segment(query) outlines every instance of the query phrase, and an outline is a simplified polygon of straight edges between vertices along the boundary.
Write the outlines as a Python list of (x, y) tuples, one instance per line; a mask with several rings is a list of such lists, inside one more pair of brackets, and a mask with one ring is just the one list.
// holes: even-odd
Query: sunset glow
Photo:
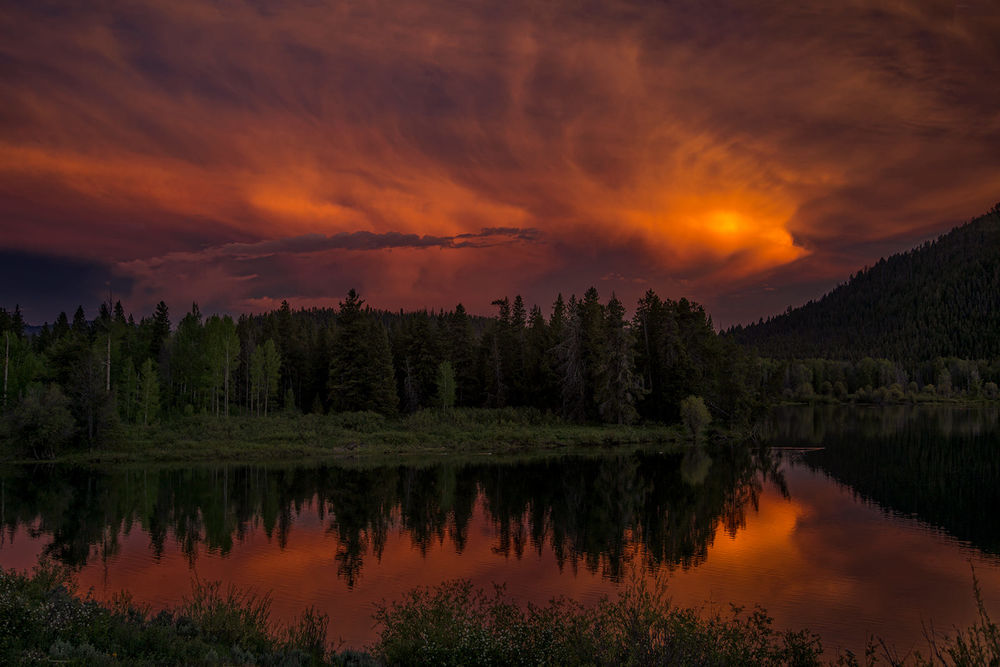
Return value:
[[(577, 3), (507, 3), (501, 12), (488, 3), (393, 2), (222, 4), (185, 0), (112, 6), (12, 4), (0, 14), (0, 252), (7, 256), (64, 258), (73, 290), (45, 291), (21, 275), (1, 275), (0, 303), (25, 305), (30, 320), (40, 322), (77, 303), (93, 308), (109, 281), (131, 310), (146, 312), (160, 297), (181, 307), (197, 299), (205, 310), (246, 311), (289, 299), (296, 306), (325, 305), (355, 286), (374, 304), (388, 308), (450, 307), (462, 300), (474, 312), (488, 312), (493, 298), (518, 292), (547, 307), (556, 292), (579, 292), (592, 284), (631, 303), (646, 289), (703, 301), (721, 325), (758, 318), (818, 295), (861, 266), (933, 236), (987, 209), (999, 196), (1000, 97), (997, 43), (1000, 13), (987, 2), (752, 4), (609, 2), (582, 9)], [(380, 234), (452, 237), (510, 227), (534, 233), (471, 245), (370, 244), (364, 248), (301, 245), (248, 259), (219, 251), (229, 243), (283, 242), (307, 235)]]

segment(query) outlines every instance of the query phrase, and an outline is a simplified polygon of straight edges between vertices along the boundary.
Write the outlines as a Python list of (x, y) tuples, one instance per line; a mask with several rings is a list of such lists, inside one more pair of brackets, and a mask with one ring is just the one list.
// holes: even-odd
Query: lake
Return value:
[(25, 570), (43, 554), (76, 567), (81, 588), (104, 600), (124, 588), (155, 608), (179, 602), (194, 576), (272, 592), (274, 617), (288, 620), (311, 604), (331, 616), (330, 635), (357, 649), (373, 639), (372, 605), (416, 586), (461, 577), (483, 586), (502, 583), (517, 600), (541, 603), (560, 594), (591, 604), (634, 577), (665, 577), (675, 603), (725, 610), (729, 603), (763, 605), (781, 628), (807, 627), (820, 634), (828, 651), (863, 648), (868, 634), (880, 635), (903, 652), (923, 645), (923, 626), (946, 630), (975, 620), (972, 567), (989, 608), (1000, 613), (1000, 411), (996, 406), (975, 409), (921, 406), (862, 408), (824, 406), (777, 409), (770, 417), (762, 448), (706, 447), (682, 453), (659, 453), (656, 449), (502, 461), (483, 456), (458, 463), (435, 459), (419, 465), (369, 467), (359, 463), (318, 466), (127, 467), (100, 471), (40, 465), (8, 469), (0, 475), (0, 566)]

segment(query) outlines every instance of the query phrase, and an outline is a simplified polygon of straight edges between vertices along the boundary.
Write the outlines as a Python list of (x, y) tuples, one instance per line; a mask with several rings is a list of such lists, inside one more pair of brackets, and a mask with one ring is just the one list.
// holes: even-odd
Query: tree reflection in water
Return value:
[(796, 446), (823, 446), (822, 450), (809, 453), (802, 458), (810, 468), (821, 471), (852, 490), (865, 500), (891, 513), (915, 517), (989, 554), (1000, 555), (1000, 524), (995, 513), (1000, 504), (1000, 406), (989, 404), (981, 406), (905, 405), (863, 408), (843, 406), (786, 407), (771, 414), (770, 439), (776, 444)]
[(338, 575), (352, 587), (362, 575), (366, 559), (381, 559), (388, 535), (397, 530), (409, 537), (413, 549), (424, 555), (433, 544), (449, 541), (457, 553), (464, 551), (476, 506), (481, 506), (495, 533), (494, 553), (519, 560), (527, 550), (553, 550), (560, 568), (581, 566), (617, 581), (634, 565), (647, 569), (690, 567), (703, 561), (719, 527), (732, 536), (745, 525), (747, 511), (756, 507), (763, 480), (778, 475), (774, 460), (765, 453), (737, 447), (693, 450), (683, 454), (642, 453), (597, 457), (571, 456), (528, 461), (359, 468), (332, 466), (301, 467), (233, 466), (186, 468), (128, 468), (106, 471), (50, 466), (19, 467), (2, 475), (2, 526), (9, 540), (22, 525), (36, 538), (45, 536), (52, 541), (43, 549), (49, 557), (78, 568), (95, 558), (109, 560), (120, 550), (119, 538), (138, 528), (148, 535), (154, 558), (160, 558), (172, 537), (192, 564), (203, 551), (226, 555), (258, 527), (283, 550), (298, 516), (313, 511), (336, 538)]

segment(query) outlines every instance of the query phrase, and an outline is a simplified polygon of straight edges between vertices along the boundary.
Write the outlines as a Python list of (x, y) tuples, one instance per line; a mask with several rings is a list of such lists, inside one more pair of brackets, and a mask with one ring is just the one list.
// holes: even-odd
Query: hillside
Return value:
[(883, 259), (855, 275), (822, 298), (758, 324), (728, 330), (739, 343), (755, 348), (761, 355), (775, 357), (858, 359), (868, 356), (903, 361), (918, 361), (950, 356), (972, 359), (1000, 357), (1000, 203), (990, 212), (912, 250)]

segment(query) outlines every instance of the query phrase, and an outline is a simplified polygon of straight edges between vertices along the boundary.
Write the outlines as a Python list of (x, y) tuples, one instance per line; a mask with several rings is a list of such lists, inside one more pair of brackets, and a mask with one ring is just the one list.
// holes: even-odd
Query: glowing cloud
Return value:
[[(119, 7), (14, 5), (0, 17), (0, 250), (99, 262), (131, 282), (130, 307), (145, 310), (168, 284), (171, 298), (231, 310), (289, 295), (315, 304), (366, 284), (370, 301), (385, 306), (445, 306), (463, 300), (484, 310), (496, 295), (520, 291), (537, 301), (618, 275), (602, 286), (630, 300), (647, 288), (706, 301), (720, 323), (765, 314), (818, 292), (889, 250), (900, 250), (986, 209), (1000, 197), (995, 146), (1000, 145), (1000, 55), (996, 43), (1000, 17), (987, 3), (820, 2), (798, 7), (787, 3), (605, 2), (582, 9), (579, 3), (456, 3), (437, 1), (242, 4), (145, 0)], [(246, 269), (249, 259), (212, 251), (231, 244), (290, 243), (322, 236), (323, 253), (285, 253)], [(474, 243), (457, 237), (484, 228), (538, 229), (546, 243)], [(386, 244), (361, 252), (349, 243), (391, 237), (452, 239), (451, 245)], [(180, 273), (167, 273), (179, 260), (208, 252), (211, 258)], [(0, 301), (17, 300), (29, 285), (6, 285)]]

